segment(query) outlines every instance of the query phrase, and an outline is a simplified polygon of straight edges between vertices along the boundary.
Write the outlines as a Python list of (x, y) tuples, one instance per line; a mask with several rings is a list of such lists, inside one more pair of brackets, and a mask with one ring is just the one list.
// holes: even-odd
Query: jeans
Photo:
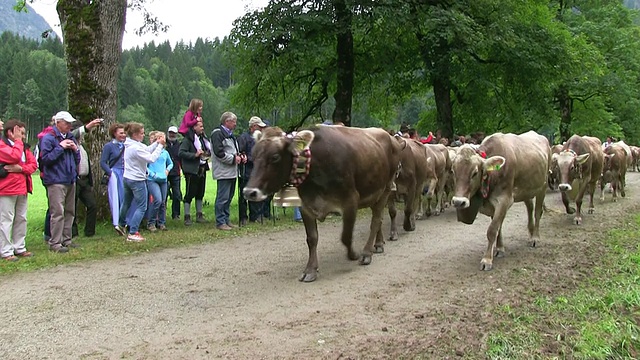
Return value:
[[(181, 205), (182, 201), (181, 183), (181, 179), (180, 175), (169, 175), (167, 181), (168, 179), (168, 187), (170, 190), (170, 196), (172, 203), (171, 210), (171, 214), (172, 218), (176, 218), (180, 216)], [(165, 207), (168, 202), (168, 200), (165, 201)]]
[(239, 220), (247, 220), (247, 209), (248, 211), (248, 219), (253, 222), (258, 220), (262, 214), (263, 201), (258, 202), (248, 201), (243, 197), (243, 191), (250, 178), (244, 177), (240, 177), (239, 180), (238, 208), (239, 210)]
[(146, 180), (139, 181), (131, 180), (124, 178), (124, 201), (120, 209), (119, 222), (120, 226), (124, 227), (128, 211), (135, 199), (135, 211), (129, 222), (130, 228), (128, 233), (132, 234), (138, 233), (140, 224), (145, 214), (147, 208), (148, 196), (147, 184)]
[(236, 187), (236, 179), (235, 178), (231, 179), (221, 179), (217, 180), (217, 193), (215, 202), (215, 206), (216, 226), (230, 223), (230, 207), (231, 203)]
[(150, 200), (147, 213), (148, 225), (166, 225), (166, 206), (167, 182), (158, 182), (150, 180), (147, 180), (147, 186), (149, 194), (153, 199), (153, 201)]
[(294, 220), (297, 221), (301, 220), (302, 218), (301, 214), (300, 207), (294, 207), (293, 211), (294, 215)]

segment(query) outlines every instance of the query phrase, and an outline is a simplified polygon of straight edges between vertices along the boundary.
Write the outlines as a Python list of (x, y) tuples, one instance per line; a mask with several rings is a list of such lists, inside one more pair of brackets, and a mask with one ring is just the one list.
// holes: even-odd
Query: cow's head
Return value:
[(615, 155), (615, 153), (611, 153), (611, 154), (606, 153), (604, 156), (603, 172), (606, 172), (611, 170), (612, 168), (612, 159)]
[(455, 207), (463, 209), (469, 207), (471, 198), (481, 189), (483, 177), (494, 171), (499, 171), (504, 165), (506, 161), (504, 157), (500, 156), (492, 156), (486, 159), (482, 155), (485, 153), (477, 153), (470, 145), (463, 145), (458, 152), (452, 164), (452, 170), (455, 181), (455, 190), (452, 202)]
[(303, 150), (308, 149), (314, 138), (314, 133), (308, 130), (304, 130), (291, 137), (285, 136), (281, 129), (277, 128), (268, 128), (258, 135), (252, 153), (254, 166), (249, 180), (243, 192), (244, 197), (250, 201), (259, 201), (264, 200), (267, 196), (276, 192), (286, 185), (291, 180), (292, 172), (295, 173), (294, 164), (294, 160)]
[(563, 192), (571, 191), (573, 181), (582, 178), (582, 166), (589, 158), (590, 154), (586, 153), (578, 156), (573, 150), (566, 150), (552, 156), (552, 168), (559, 176), (559, 182), (558, 189)]

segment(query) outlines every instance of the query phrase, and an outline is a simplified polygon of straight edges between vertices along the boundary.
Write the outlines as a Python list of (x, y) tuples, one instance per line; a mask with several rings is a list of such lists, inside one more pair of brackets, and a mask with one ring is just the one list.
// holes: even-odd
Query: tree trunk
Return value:
[(68, 86), (69, 110), (79, 121), (86, 123), (96, 118), (105, 118), (103, 129), (94, 130), (85, 136), (84, 146), (89, 155), (98, 205), (98, 219), (109, 218), (110, 214), (105, 194), (107, 189), (99, 183), (102, 173), (99, 164), (103, 145), (109, 140), (108, 126), (116, 121), (117, 105), (117, 87), (118, 71), (122, 50), (122, 42), (126, 20), (127, 0), (104, 0), (100, 1), (74, 0), (58, 0), (57, 11), (61, 22), (68, 73)]
[(353, 38), (351, 29), (352, 23), (352, 15), (351, 11), (347, 6), (344, 0), (334, 0), (333, 4), (335, 11), (338, 31), (337, 40), (337, 88), (334, 96), (336, 104), (332, 117), (333, 123), (342, 122), (346, 126), (351, 126), (351, 116), (354, 81), (354, 59)]
[(437, 74), (432, 81), (437, 113), (437, 125), (439, 130), (441, 130), (442, 137), (445, 137), (451, 140), (454, 132), (453, 125), (452, 105), (451, 96), (451, 90), (448, 79), (441, 79)]
[(572, 135), (571, 131), (572, 111), (573, 100), (570, 96), (567, 87), (561, 87), (558, 91), (556, 97), (557, 101), (558, 101), (561, 114), (561, 120), (559, 128), (560, 136), (560, 143), (567, 141)]

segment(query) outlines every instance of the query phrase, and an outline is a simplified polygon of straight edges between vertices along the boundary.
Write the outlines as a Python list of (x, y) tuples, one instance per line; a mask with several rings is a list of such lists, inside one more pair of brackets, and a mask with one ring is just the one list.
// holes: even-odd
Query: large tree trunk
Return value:
[(568, 89), (565, 87), (561, 87), (557, 92), (556, 99), (559, 105), (560, 110), (561, 114), (561, 120), (559, 128), (560, 136), (560, 144), (566, 141), (572, 136), (571, 129), (572, 113), (573, 99), (570, 97)]
[(351, 116), (354, 81), (354, 59), (353, 38), (351, 29), (352, 23), (352, 15), (351, 11), (347, 6), (344, 0), (334, 0), (333, 4), (335, 11), (338, 30), (337, 41), (337, 88), (334, 96), (336, 104), (332, 117), (333, 122), (343, 122), (345, 126), (351, 126)]
[(102, 148), (109, 139), (108, 126), (116, 121), (117, 105), (117, 87), (118, 71), (122, 50), (122, 42), (126, 20), (127, 0), (104, 0), (100, 1), (74, 0), (58, 0), (57, 11), (61, 22), (68, 73), (68, 85), (69, 111), (81, 122), (86, 123), (98, 117), (105, 119), (103, 129), (95, 130), (85, 136), (84, 146), (90, 157), (98, 207), (98, 218), (106, 218), (110, 216), (105, 194), (107, 190), (99, 182), (102, 172), (99, 165)]
[(445, 137), (451, 140), (454, 132), (453, 125), (452, 103), (451, 98), (451, 88), (448, 79), (441, 79), (437, 74), (432, 81), (437, 113), (437, 125), (439, 130), (441, 130), (442, 137)]

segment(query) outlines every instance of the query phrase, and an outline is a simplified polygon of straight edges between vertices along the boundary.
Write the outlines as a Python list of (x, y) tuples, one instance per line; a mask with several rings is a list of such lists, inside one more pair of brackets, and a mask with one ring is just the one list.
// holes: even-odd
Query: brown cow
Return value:
[(403, 227), (405, 231), (414, 231), (416, 214), (419, 208), (420, 198), (428, 177), (433, 177), (433, 168), (428, 160), (425, 146), (418, 141), (412, 140), (406, 140), (408, 148), (401, 152), (400, 170), (395, 181), (396, 187), (396, 191), (392, 191), (388, 200), (388, 206), (389, 214), (391, 219), (389, 240), (393, 241), (398, 240), (398, 235), (395, 221), (397, 213), (396, 204), (397, 199), (404, 198), (404, 222)]
[(453, 171), (455, 178), (455, 195), (452, 201), (457, 210), (458, 220), (467, 224), (473, 223), (479, 211), (492, 219), (487, 231), (488, 244), (481, 262), (481, 270), (491, 270), (495, 247), (497, 256), (505, 255), (502, 236), (502, 224), (508, 210), (514, 202), (524, 202), (527, 208), (528, 220), (528, 229), (531, 241), (530, 245), (534, 247), (539, 237), (539, 225), (542, 214), (551, 157), (549, 143), (545, 137), (531, 131), (521, 135), (497, 133), (485, 138), (477, 150), (466, 144), (461, 147), (453, 163)]
[(445, 198), (445, 188), (451, 168), (451, 162), (448, 149), (445, 145), (439, 144), (425, 144), (427, 154), (433, 174), (429, 179), (427, 184), (428, 190), (425, 197), (426, 201), (424, 208), (426, 208), (425, 215), (427, 216), (431, 216), (432, 203), (434, 208), (436, 208), (435, 215), (440, 215), (440, 213), (444, 212)]
[(640, 171), (639, 167), (640, 153), (640, 147), (634, 146), (630, 146), (631, 151), (632, 155), (632, 162), (631, 166), (628, 170), (635, 171)]
[[(602, 171), (604, 154), (601, 148), (601, 143), (599, 139), (594, 137), (573, 135), (565, 144), (562, 153), (553, 155), (553, 167), (558, 169), (560, 176), (560, 180), (559, 189), (562, 193), (562, 201), (568, 214), (572, 214), (575, 212), (574, 222), (578, 225), (582, 224), (582, 202), (585, 192), (589, 190), (590, 200), (588, 212), (590, 214), (594, 212), (593, 198), (597, 181), (599, 180)], [(576, 209), (570, 207), (569, 201), (575, 199), (576, 205)]]
[(604, 202), (604, 189), (606, 184), (610, 182), (613, 192), (613, 202), (617, 202), (617, 192), (619, 188), (622, 197), (625, 197), (626, 174), (627, 168), (627, 151), (621, 146), (615, 143), (604, 149), (604, 162), (600, 184), (601, 193), (600, 200)]
[(381, 227), (383, 213), (400, 160), (400, 154), (406, 145), (403, 139), (395, 139), (382, 129), (373, 128), (363, 129), (338, 126), (320, 126), (298, 132), (293, 138), (287, 138), (279, 128), (267, 128), (253, 147), (254, 168), (250, 179), (243, 192), (248, 201), (260, 201), (279, 190), (288, 183), (297, 185), (302, 204), (301, 211), (306, 233), (309, 252), (308, 263), (299, 281), (312, 282), (317, 278), (318, 263), (317, 252), (318, 235), (317, 220), (323, 221), (330, 212), (341, 211), (343, 222), (341, 241), (346, 247), (349, 260), (357, 260), (358, 256), (352, 246), (353, 231), (358, 208), (370, 207), (372, 212), (369, 238), (360, 256), (360, 264), (367, 265), (371, 263), (373, 252), (382, 252), (384, 242)]
[[(548, 182), (550, 190), (554, 190), (554, 191), (558, 189), (559, 179), (559, 174), (557, 168), (552, 167), (550, 170), (550, 174)], [(560, 144), (556, 144), (551, 147), (551, 153), (554, 154), (558, 154), (562, 151), (564, 146)]]

